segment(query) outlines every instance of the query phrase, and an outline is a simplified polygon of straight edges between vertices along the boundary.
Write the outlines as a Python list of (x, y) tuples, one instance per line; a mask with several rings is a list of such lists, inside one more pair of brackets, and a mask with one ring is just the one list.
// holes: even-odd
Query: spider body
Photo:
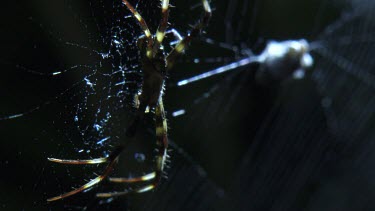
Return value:
[[(123, 4), (128, 8), (138, 22), (144, 33), (145, 34), (138, 38), (137, 43), (140, 53), (140, 61), (143, 72), (143, 81), (140, 95), (136, 97), (140, 101), (136, 103), (137, 107), (137, 112), (134, 119), (126, 131), (126, 137), (134, 137), (139, 121), (143, 119), (147, 107), (151, 108), (155, 108), (155, 118), (156, 148), (156, 159), (154, 171), (142, 176), (133, 178), (109, 178), (109, 182), (124, 183), (132, 183), (148, 181), (151, 183), (134, 189), (121, 192), (97, 193), (96, 197), (114, 197), (124, 195), (130, 193), (140, 193), (154, 189), (160, 182), (163, 172), (167, 155), (168, 142), (167, 133), (167, 125), (162, 98), (164, 82), (168, 71), (172, 66), (177, 57), (181, 54), (191, 41), (193, 37), (198, 36), (203, 28), (207, 25), (211, 15), (211, 9), (207, 0), (202, 0), (202, 4), (205, 12), (203, 16), (186, 37), (182, 38), (177, 31), (173, 29), (166, 32), (168, 24), (169, 6), (169, 0), (161, 0), (162, 16), (159, 26), (155, 35), (152, 35), (145, 21), (142, 17), (127, 0), (122, 0)], [(46, 200), (53, 201), (65, 198), (85, 190), (99, 183), (109, 176), (118, 160), (120, 153), (125, 149), (125, 145), (118, 145), (108, 157), (99, 158), (87, 160), (71, 160), (48, 158), (50, 161), (65, 164), (91, 164), (108, 163), (102, 174), (82, 186), (71, 191)], [(172, 33), (180, 40), (173, 50), (166, 55), (164, 53), (162, 43), (166, 33)]]
[(157, 105), (159, 97), (162, 93), (163, 84), (165, 79), (167, 66), (166, 57), (162, 48), (158, 47), (157, 41), (155, 36), (152, 40), (152, 54), (148, 56), (148, 41), (145, 36), (138, 37), (137, 44), (140, 52), (141, 62), (143, 74), (143, 80), (141, 93), (138, 99), (143, 105), (142, 109), (145, 109), (145, 106), (154, 107)]
[(137, 115), (126, 131), (126, 137), (132, 137), (135, 135), (139, 121), (143, 118), (146, 108), (152, 108), (156, 107), (162, 94), (166, 72), (166, 61), (163, 52), (159, 52), (154, 58), (149, 58), (145, 56), (141, 57), (141, 61), (143, 73), (143, 77), (142, 88), (140, 94), (135, 97), (135, 104), (138, 110)]
[(151, 59), (146, 57), (142, 58), (143, 81), (141, 93), (139, 97), (140, 104), (144, 103), (145, 104), (150, 107), (154, 107), (157, 105), (159, 98), (162, 93), (163, 85), (165, 79), (166, 69), (166, 61), (163, 53), (158, 53), (155, 57)]

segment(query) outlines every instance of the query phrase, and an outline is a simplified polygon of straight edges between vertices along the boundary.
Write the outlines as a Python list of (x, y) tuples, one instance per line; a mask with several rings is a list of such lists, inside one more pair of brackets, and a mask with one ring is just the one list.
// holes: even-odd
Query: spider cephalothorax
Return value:
[[(172, 66), (176, 59), (190, 43), (193, 37), (197, 36), (208, 23), (211, 16), (211, 9), (208, 0), (202, 0), (203, 7), (205, 12), (201, 20), (197, 23), (186, 37), (182, 38), (177, 31), (173, 29), (166, 31), (168, 25), (169, 7), (169, 0), (161, 0), (162, 16), (161, 21), (156, 33), (152, 35), (146, 23), (142, 17), (127, 0), (121, 0), (138, 21), (145, 35), (140, 36), (137, 43), (141, 56), (140, 63), (142, 64), (143, 80), (141, 94), (137, 97), (139, 102), (136, 115), (134, 120), (127, 129), (126, 135), (131, 137), (135, 134), (138, 123), (143, 117), (147, 107), (155, 109), (156, 140), (157, 152), (154, 171), (143, 176), (132, 178), (109, 178), (109, 182), (128, 183), (132, 183), (144, 181), (150, 181), (151, 183), (138, 188), (121, 192), (102, 193), (98, 193), (96, 197), (113, 197), (127, 194), (131, 192), (138, 193), (144, 192), (155, 188), (159, 183), (162, 175), (167, 154), (168, 141), (167, 136), (167, 123), (163, 105), (162, 94), (164, 82), (167, 72)], [(66, 164), (89, 164), (108, 163), (102, 174), (84, 185), (67, 193), (48, 199), (48, 201), (55, 201), (75, 194), (83, 191), (99, 183), (110, 174), (119, 157), (120, 153), (124, 150), (125, 146), (121, 145), (116, 147), (108, 157), (85, 160), (66, 160), (51, 158), (48, 159), (54, 162)], [(179, 42), (168, 55), (164, 54), (162, 44), (166, 33), (173, 33)]]

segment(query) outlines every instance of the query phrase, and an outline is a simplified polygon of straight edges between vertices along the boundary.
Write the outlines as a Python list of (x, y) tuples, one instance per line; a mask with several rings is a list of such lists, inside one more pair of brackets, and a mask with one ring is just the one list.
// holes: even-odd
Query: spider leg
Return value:
[(168, 129), (167, 121), (165, 115), (164, 107), (163, 103), (162, 96), (160, 96), (158, 105), (157, 106), (155, 110), (156, 135), (157, 154), (156, 157), (156, 171), (155, 169), (157, 183), (159, 183), (162, 174), (164, 169), (164, 165), (167, 157), (168, 139), (167, 135)]
[(111, 161), (114, 157), (112, 156), (119, 154), (125, 148), (122, 146), (120, 146), (116, 148), (115, 149), (108, 157), (98, 158), (86, 160), (72, 160), (64, 159), (48, 158), (49, 161), (64, 164), (83, 165), (88, 164), (98, 164), (107, 162)]
[(122, 0), (122, 1), (126, 6), (132, 13), (133, 15), (138, 21), (148, 41), (147, 49), (147, 53), (146, 54), (148, 58), (152, 58), (152, 51), (153, 41), (151, 33), (147, 25), (147, 24), (143, 18), (134, 8), (127, 0)]
[(157, 147), (156, 166), (156, 171), (145, 175), (141, 177), (133, 178), (110, 178), (111, 183), (112, 182), (125, 183), (129, 183), (146, 181), (153, 180), (151, 184), (147, 185), (134, 189), (126, 191), (118, 192), (102, 193), (98, 193), (97, 196), (102, 198), (115, 197), (125, 195), (131, 193), (140, 193), (148, 191), (153, 189), (157, 187), (161, 179), (164, 168), (165, 161), (168, 156), (167, 153), (168, 142), (167, 135), (167, 122), (165, 117), (165, 113), (163, 104), (162, 97), (160, 97), (159, 102), (156, 108), (156, 141)]
[[(118, 159), (118, 157), (125, 147), (123, 146), (119, 146), (106, 158), (109, 163), (105, 168), (102, 174), (99, 176), (93, 179), (89, 182), (83, 185), (82, 186), (71, 191), (60, 195), (58, 196), (47, 199), (48, 202), (54, 201), (68, 197), (83, 191), (99, 183), (105, 178), (112, 172), (114, 166)], [(85, 163), (78, 163), (79, 160), (63, 160), (55, 159), (54, 158), (53, 162), (57, 162), (56, 160), (60, 163), (69, 164), (87, 164)], [(69, 161), (73, 161), (74, 162), (69, 162)], [(63, 162), (66, 161), (68, 162)], [(87, 163), (90, 164), (92, 163)]]
[(202, 0), (203, 6), (205, 13), (204, 15), (200, 20), (193, 28), (191, 32), (182, 40), (178, 43), (172, 51), (168, 54), (167, 59), (167, 68), (170, 69), (173, 65), (174, 62), (177, 58), (185, 49), (190, 43), (194, 37), (198, 36), (202, 29), (207, 26), (212, 14), (210, 6), (208, 2), (208, 0)]
[(128, 190), (129, 191), (114, 192), (104, 193), (100, 193), (96, 194), (96, 197), (102, 198), (106, 198), (117, 197), (125, 195), (132, 193), (141, 193), (149, 191), (155, 188), (156, 186), (153, 184), (145, 186), (144, 186), (140, 188)]
[(130, 178), (109, 178), (110, 183), (111, 182), (120, 183), (129, 183), (138, 182), (147, 181), (155, 178), (156, 174), (157, 173), (154, 172), (150, 173), (140, 177)]
[[(148, 191), (153, 189), (157, 186), (154, 183), (149, 185), (148, 185), (138, 188), (126, 191), (116, 192), (104, 193), (100, 193), (96, 194), (97, 197), (104, 198), (114, 197), (128, 194), (129, 193), (140, 193)], [(120, 183), (131, 183), (147, 181), (154, 179), (155, 179), (156, 175), (156, 172), (153, 172), (146, 175), (140, 177), (132, 178), (109, 178), (110, 183), (111, 182)]]
[(108, 162), (108, 158), (106, 157), (102, 157), (104, 158), (98, 158), (87, 160), (67, 160), (52, 158), (48, 158), (49, 161), (64, 164), (82, 165), (89, 164), (98, 164)]
[(168, 24), (169, 10), (169, 0), (162, 0), (161, 6), (162, 8), (162, 17), (158, 28), (156, 34), (156, 43), (154, 46), (153, 52), (157, 52), (159, 48), (162, 43), (165, 36), (165, 32), (167, 28)]

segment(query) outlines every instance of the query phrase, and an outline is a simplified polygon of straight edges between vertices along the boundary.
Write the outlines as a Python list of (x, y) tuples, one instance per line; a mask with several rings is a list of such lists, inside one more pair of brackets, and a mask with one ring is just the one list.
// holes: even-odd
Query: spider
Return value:
[[(139, 121), (142, 120), (147, 108), (155, 108), (156, 141), (157, 147), (157, 151), (155, 167), (154, 171), (143, 176), (132, 178), (109, 178), (109, 182), (122, 183), (132, 183), (148, 181), (151, 183), (135, 189), (121, 192), (97, 193), (96, 196), (106, 198), (119, 196), (131, 193), (142, 193), (156, 188), (160, 182), (162, 175), (167, 154), (168, 141), (167, 134), (167, 123), (164, 110), (162, 96), (164, 82), (168, 70), (172, 67), (174, 62), (180, 54), (182, 54), (193, 38), (199, 35), (202, 29), (207, 26), (211, 15), (211, 9), (207, 0), (202, 0), (204, 11), (204, 15), (185, 38), (181, 37), (176, 30), (166, 31), (168, 26), (169, 6), (169, 0), (161, 0), (162, 17), (159, 26), (155, 35), (152, 35), (145, 21), (132, 5), (126, 0), (122, 0), (123, 4), (128, 8), (142, 29), (144, 34), (138, 38), (137, 45), (141, 54), (141, 61), (143, 73), (143, 80), (141, 93), (138, 97), (138, 106), (136, 115), (132, 123), (126, 130), (126, 135), (130, 137), (134, 136)], [(78, 164), (76, 165), (91, 164), (108, 163), (102, 174), (78, 188), (66, 193), (47, 199), (47, 201), (54, 201), (68, 197), (83, 191), (99, 183), (109, 176), (118, 160), (120, 153), (125, 149), (125, 145), (119, 145), (112, 151), (108, 157), (98, 158), (86, 160), (70, 160), (64, 159), (48, 158), (49, 161), (64, 164)], [(179, 40), (176, 46), (165, 56), (162, 44), (166, 33), (173, 33)]]

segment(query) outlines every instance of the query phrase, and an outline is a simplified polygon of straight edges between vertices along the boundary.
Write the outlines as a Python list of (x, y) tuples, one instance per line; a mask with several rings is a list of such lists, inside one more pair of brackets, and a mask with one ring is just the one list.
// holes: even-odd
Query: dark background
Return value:
[[(309, 0), (305, 1), (286, 0), (270, 1), (243, 0), (210, 2), (214, 10), (210, 24), (202, 38), (195, 40), (186, 54), (170, 73), (166, 84), (165, 105), (168, 112), (171, 146), (171, 168), (167, 171), (170, 179), (164, 179), (158, 191), (105, 201), (95, 199), (94, 193), (122, 189), (106, 182), (90, 191), (53, 203), (46, 203), (46, 199), (77, 187), (101, 171), (103, 166), (64, 166), (47, 162), (48, 157), (72, 159), (103, 156), (119, 142), (124, 142), (124, 130), (134, 112), (131, 96), (136, 92), (136, 86), (129, 85), (125, 95), (103, 103), (103, 108), (113, 116), (104, 133), (118, 138), (100, 147), (94, 143), (104, 135), (88, 131), (81, 135), (82, 128), (92, 124), (100, 101), (105, 94), (97, 90), (97, 95), (90, 95), (90, 89), (79, 82), (90, 74), (90, 69), (81, 68), (77, 71), (69, 71), (60, 77), (41, 76), (30, 71), (49, 73), (79, 64), (104, 64), (98, 70), (106, 74), (117, 61), (104, 59), (92, 52), (66, 43), (73, 42), (103, 52), (112, 52), (107, 40), (117, 31), (107, 26), (114, 23), (125, 30), (119, 33), (124, 44), (122, 60), (126, 65), (137, 65), (138, 57), (135, 41), (141, 32), (133, 18), (123, 19), (129, 13), (118, 3), (102, 1), (39, 1), (8, 2), (1, 7), (1, 37), (2, 49), (0, 59), (3, 74), (0, 78), (1, 117), (26, 111), (24, 117), (0, 121), (1, 143), (1, 185), (0, 210), (83, 210), (172, 210), (373, 210), (374, 183), (373, 178), (373, 115), (375, 106), (371, 100), (374, 87), (371, 73), (374, 67), (371, 48), (375, 47), (371, 37), (374, 31), (371, 14), (365, 12), (374, 5), (364, 0), (354, 2)], [(258, 65), (239, 68), (235, 71), (180, 88), (174, 85), (177, 81), (244, 57), (240, 50), (250, 49), (255, 53), (260, 53), (269, 39), (283, 40), (300, 38), (323, 41), (331, 53), (314, 53), (315, 66), (303, 80), (287, 80), (275, 83), (261, 84), (253, 78)], [(153, 123), (151, 114), (122, 157), (114, 175), (137, 175), (152, 168)], [(171, 10), (170, 24), (184, 35), (200, 16), (201, 8), (197, 1), (172, 2), (177, 7)], [(154, 32), (159, 20), (158, 1), (139, 1), (139, 9)], [(98, 87), (110, 87), (109, 82), (95, 75)], [(130, 79), (140, 83), (140, 73), (125, 73)], [(134, 157), (135, 152), (143, 152), (147, 161), (138, 162)], [(174, 118), (171, 113), (180, 109), (186, 109), (186, 115)], [(221, 48), (219, 42), (224, 42), (234, 50)], [(73, 120), (76, 115), (83, 117), (81, 122), (75, 124)], [(218, 42), (214, 44), (205, 43), (204, 38), (210, 38)], [(207, 62), (208, 58), (220, 58), (219, 62)], [(325, 30), (328, 26), (339, 28), (333, 32)], [(338, 42), (340, 37), (350, 39), (346, 43)], [(195, 65), (194, 58), (203, 61)], [(358, 44), (361, 38), (367, 42)]]

